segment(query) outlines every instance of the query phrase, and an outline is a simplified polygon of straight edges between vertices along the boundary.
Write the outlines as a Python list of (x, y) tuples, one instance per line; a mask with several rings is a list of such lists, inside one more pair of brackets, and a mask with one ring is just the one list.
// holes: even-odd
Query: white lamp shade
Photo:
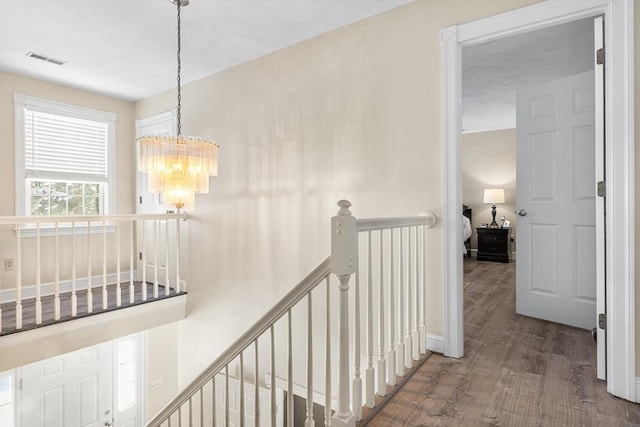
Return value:
[(505, 202), (504, 193), (504, 189), (497, 189), (494, 188), (490, 189), (484, 189), (483, 203), (500, 204)]

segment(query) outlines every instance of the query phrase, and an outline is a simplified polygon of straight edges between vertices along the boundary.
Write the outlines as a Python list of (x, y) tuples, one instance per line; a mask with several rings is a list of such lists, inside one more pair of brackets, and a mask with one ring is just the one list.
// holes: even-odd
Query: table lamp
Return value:
[(492, 203), (492, 221), (489, 226), (491, 228), (500, 228), (496, 221), (496, 203), (501, 203), (501, 204), (505, 202), (504, 195), (504, 189), (497, 189), (494, 188), (490, 189), (484, 189), (483, 203)]

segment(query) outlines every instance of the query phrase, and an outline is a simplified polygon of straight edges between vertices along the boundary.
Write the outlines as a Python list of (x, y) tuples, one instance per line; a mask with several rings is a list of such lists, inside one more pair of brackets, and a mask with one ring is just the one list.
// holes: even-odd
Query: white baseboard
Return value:
[(640, 403), (640, 377), (636, 377), (635, 382), (635, 395), (636, 403)]
[(444, 341), (442, 336), (437, 335), (427, 334), (426, 342), (426, 346), (427, 350), (437, 353), (444, 353)]
[[(16, 288), (0, 291), (0, 303), (16, 301)], [(36, 285), (22, 287), (22, 299), (36, 298)], [(53, 295), (55, 288), (54, 283), (41, 284), (41, 296)], [(66, 280), (59, 283), (59, 287), (60, 293), (72, 291), (72, 280)], [(89, 280), (85, 277), (76, 279), (76, 290), (87, 289)], [(103, 278), (100, 274), (99, 276), (92, 276), (91, 285), (92, 288), (102, 287), (103, 283)], [(116, 283), (116, 273), (106, 274), (106, 283), (111, 284)], [(120, 283), (128, 282), (130, 277), (130, 271), (120, 273)], [(137, 275), (136, 271), (134, 271), (134, 280)]]

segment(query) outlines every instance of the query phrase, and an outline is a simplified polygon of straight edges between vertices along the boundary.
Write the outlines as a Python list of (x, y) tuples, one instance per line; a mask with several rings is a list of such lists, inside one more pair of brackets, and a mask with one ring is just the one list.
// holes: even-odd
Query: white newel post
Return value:
[(349, 280), (355, 271), (357, 252), (357, 236), (355, 219), (349, 210), (351, 203), (346, 200), (340, 200), (338, 204), (339, 208), (338, 215), (332, 218), (331, 227), (331, 272), (337, 276), (340, 282), (339, 287), (339, 368), (338, 409), (332, 419), (332, 425), (342, 427), (355, 427), (355, 417), (350, 407), (349, 374), (349, 324), (348, 301)]

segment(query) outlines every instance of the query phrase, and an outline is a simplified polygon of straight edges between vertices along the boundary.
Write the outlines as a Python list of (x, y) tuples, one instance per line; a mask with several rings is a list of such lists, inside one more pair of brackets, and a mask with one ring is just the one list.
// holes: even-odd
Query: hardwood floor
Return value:
[(465, 281), (472, 284), (464, 291), (465, 307), (465, 357), (461, 359), (446, 358), (438, 354), (432, 355), (398, 393), (371, 421), (369, 426), (640, 426), (640, 405), (607, 394), (605, 383), (596, 379), (595, 344), (589, 331), (525, 317), (515, 314), (515, 263), (502, 264), (465, 259)]
[[(0, 303), (1, 315), (1, 325), (0, 336), (54, 324), (75, 319), (71, 315), (71, 292), (62, 292), (59, 297), (61, 317), (58, 321), (54, 321), (54, 298), (51, 294), (41, 297), (42, 309), (42, 325), (36, 325), (35, 298), (26, 299), (22, 301), (23, 309), (23, 329), (16, 330), (16, 309), (15, 302)], [(159, 285), (159, 298), (153, 298), (153, 284), (146, 282), (147, 294), (147, 300), (143, 301), (141, 281), (134, 281), (134, 301), (129, 300), (129, 282), (121, 283), (122, 295), (121, 306), (117, 308), (116, 299), (116, 284), (107, 285), (107, 292), (108, 310), (102, 310), (102, 288), (92, 288), (93, 300), (93, 313), (88, 313), (87, 306), (87, 289), (77, 291), (77, 318), (89, 316), (151, 302), (184, 294), (185, 292), (176, 293), (174, 289), (166, 296), (164, 285)]]

